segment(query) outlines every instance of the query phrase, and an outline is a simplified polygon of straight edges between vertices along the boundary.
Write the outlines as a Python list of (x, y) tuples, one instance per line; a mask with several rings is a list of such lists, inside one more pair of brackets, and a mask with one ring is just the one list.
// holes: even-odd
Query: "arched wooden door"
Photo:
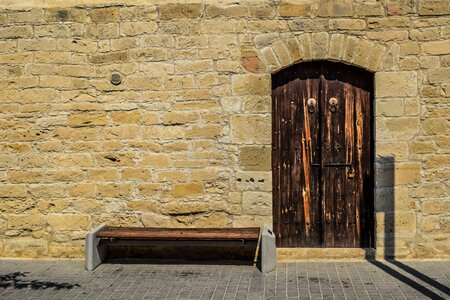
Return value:
[(274, 229), (278, 247), (371, 247), (373, 243), (374, 218), (373, 199), (373, 128), (372, 123), (373, 73), (346, 64), (324, 61), (314, 61), (294, 65), (277, 73), (272, 76), (272, 100), (273, 122), (272, 127), (273, 199)]

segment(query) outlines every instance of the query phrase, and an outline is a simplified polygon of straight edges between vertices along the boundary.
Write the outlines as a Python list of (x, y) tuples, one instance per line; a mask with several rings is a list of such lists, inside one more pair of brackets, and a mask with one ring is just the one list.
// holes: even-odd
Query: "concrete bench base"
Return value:
[[(104, 229), (107, 225), (104, 223), (93, 229), (86, 237), (85, 244), (85, 267), (87, 271), (92, 271), (106, 259), (107, 255), (108, 244), (111, 242), (107, 239), (98, 238), (97, 234)], [(268, 226), (264, 225), (261, 231), (260, 247), (261, 255), (261, 272), (266, 273), (275, 270), (276, 266), (276, 255), (275, 236)], [(125, 240), (121, 241), (120, 239), (114, 242), (116, 245), (119, 241), (120, 244), (125, 243), (140, 245), (144, 245), (146, 244), (150, 245), (167, 244), (167, 241), (129, 241)], [(176, 245), (185, 242), (194, 245), (199, 243), (199, 241), (171, 241), (170, 244)], [(206, 241), (210, 244), (211, 244), (211, 241)], [(230, 242), (222, 242), (226, 244)]]

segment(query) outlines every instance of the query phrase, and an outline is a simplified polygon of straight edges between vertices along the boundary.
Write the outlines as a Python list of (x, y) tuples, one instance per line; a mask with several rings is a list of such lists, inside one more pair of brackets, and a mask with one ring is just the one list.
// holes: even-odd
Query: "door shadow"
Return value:
[[(376, 201), (378, 201), (375, 211), (379, 213), (383, 213), (384, 218), (377, 218), (377, 221), (383, 220), (382, 224), (377, 224), (377, 227), (384, 226), (383, 232), (376, 230), (381, 236), (375, 237), (378, 241), (377, 245), (382, 243), (383, 255), (383, 261), (376, 260), (375, 252), (370, 249), (366, 249), (366, 260), (378, 268), (414, 289), (423, 295), (432, 299), (447, 299), (450, 294), (450, 288), (433, 279), (419, 271), (397, 260), (395, 254), (396, 243), (395, 220), (395, 157), (379, 157), (376, 159), (377, 167), (377, 172), (379, 187), (383, 192), (376, 194)], [(425, 283), (443, 293), (440, 295), (423, 284)], [(406, 276), (387, 264), (391, 264), (408, 274)], [(418, 281), (423, 281), (421, 285)]]

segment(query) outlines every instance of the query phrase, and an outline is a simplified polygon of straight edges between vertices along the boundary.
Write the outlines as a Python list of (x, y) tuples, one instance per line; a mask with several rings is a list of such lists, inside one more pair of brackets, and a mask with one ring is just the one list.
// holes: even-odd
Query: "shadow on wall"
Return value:
[[(383, 201), (382, 210), (384, 214), (384, 220), (383, 224), (377, 224), (384, 226), (383, 235), (383, 240), (384, 261), (376, 261), (373, 251), (366, 251), (366, 259), (373, 265), (400, 281), (409, 286), (430, 299), (447, 299), (450, 294), (450, 288), (442, 284), (430, 277), (403, 263), (396, 260), (395, 253), (395, 240), (396, 236), (395, 229), (395, 157), (379, 157), (377, 160), (377, 168), (382, 169), (379, 180), (383, 183), (383, 188), (390, 192), (382, 193), (384, 199), (377, 199)], [(441, 292), (441, 296), (420, 283), (421, 281), (433, 287)], [(400, 272), (404, 272), (409, 275), (406, 276)], [(416, 279), (414, 280), (407, 276), (411, 276)], [(378, 235), (381, 232), (377, 231)], [(381, 239), (377, 238), (378, 242)]]
[(80, 285), (78, 284), (63, 283), (37, 280), (26, 280), (25, 278), (30, 272), (15, 272), (8, 274), (4, 275), (0, 275), (0, 288), (5, 288), (22, 289), (27, 288), (35, 290), (52, 289), (56, 290), (67, 289), (71, 289), (75, 287), (80, 287)]

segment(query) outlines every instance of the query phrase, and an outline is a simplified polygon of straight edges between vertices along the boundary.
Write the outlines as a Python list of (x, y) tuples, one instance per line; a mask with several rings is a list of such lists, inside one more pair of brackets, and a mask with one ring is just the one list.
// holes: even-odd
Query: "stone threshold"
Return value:
[(376, 253), (376, 249), (366, 248), (277, 248), (276, 250), (277, 262), (285, 262), (299, 260), (361, 260), (374, 259)]

